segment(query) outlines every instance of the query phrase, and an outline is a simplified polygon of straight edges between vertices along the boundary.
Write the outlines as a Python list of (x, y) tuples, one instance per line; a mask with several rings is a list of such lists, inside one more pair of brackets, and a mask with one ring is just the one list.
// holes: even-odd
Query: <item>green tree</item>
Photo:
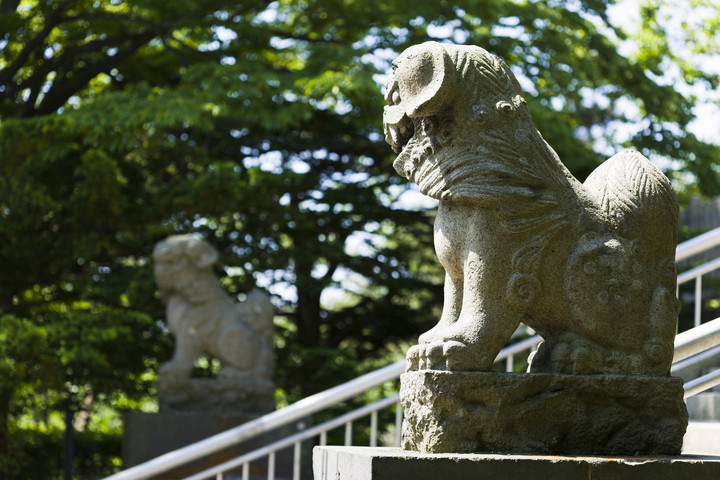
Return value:
[[(640, 126), (630, 143), (665, 157), (669, 160), (680, 160), (677, 164), (678, 174), (670, 177), (678, 180), (681, 196), (700, 193), (713, 196), (718, 195), (720, 186), (718, 182), (718, 143), (717, 128), (705, 128), (715, 132), (714, 144), (694, 134), (686, 127), (696, 121), (694, 114), (698, 107), (708, 107), (714, 102), (716, 114), (720, 99), (717, 90), (720, 85), (717, 64), (720, 53), (720, 36), (717, 32), (720, 21), (720, 6), (712, 0), (665, 0), (655, 1), (643, 0), (638, 3), (638, 17), (628, 25), (630, 45), (628, 56), (631, 60), (645, 66), (648, 76), (663, 85), (670, 85), (691, 101), (690, 122), (678, 120), (688, 118), (672, 114), (665, 117), (655, 114), (648, 121), (643, 118), (644, 111), (640, 110), (630, 117)], [(658, 125), (661, 121), (666, 128), (677, 128), (677, 138), (668, 137)], [(682, 177), (687, 170), (693, 174), (687, 183)], [(687, 113), (687, 104), (681, 107)]]
[[(438, 317), (442, 278), (433, 254), (429, 211), (405, 209), (396, 200), (409, 186), (391, 171), (392, 152), (382, 139), (380, 82), (393, 57), (409, 45), (431, 39), (481, 45), (504, 58), (523, 80), (536, 123), (570, 168), (582, 179), (606, 156), (599, 150), (618, 148), (613, 129), (629, 120), (620, 106), (634, 104), (644, 122), (631, 143), (648, 155), (671, 157), (711, 195), (719, 186), (712, 159), (718, 150), (684, 131), (693, 118), (693, 99), (657, 80), (664, 53), (621, 56), (617, 44), (628, 36), (608, 22), (608, 1), (504, 2), (398, 2), (318, 0), (266, 2), (256, 1), (65, 0), (17, 1), (0, 1), (0, 237), (0, 302), (3, 362), (0, 392), (0, 452), (10, 453), (13, 427), (20, 417), (46, 410), (78, 410), (89, 401), (111, 403), (152, 391), (151, 373), (169, 356), (170, 341), (160, 322), (163, 307), (155, 295), (149, 255), (154, 242), (173, 232), (199, 232), (219, 248), (226, 266), (224, 282), (231, 293), (246, 291), (257, 283), (275, 293), (277, 307), (278, 382), (293, 399), (348, 378), (387, 345), (412, 339)], [(697, 84), (717, 81), (688, 63), (681, 69)]]

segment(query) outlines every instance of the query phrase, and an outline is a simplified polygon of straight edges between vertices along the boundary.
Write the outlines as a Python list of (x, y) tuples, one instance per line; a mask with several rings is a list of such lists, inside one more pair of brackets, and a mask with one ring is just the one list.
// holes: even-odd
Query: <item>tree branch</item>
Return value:
[(74, 15), (67, 16), (64, 18), (68, 21), (105, 19), (114, 20), (130, 20), (139, 22), (148, 25), (156, 25), (156, 23), (152, 21), (131, 13), (123, 13), (103, 11), (96, 11), (92, 12), (85, 12)]
[(0, 84), (8, 84), (15, 75), (27, 62), (31, 54), (41, 46), (46, 38), (53, 29), (63, 21), (62, 11), (76, 0), (65, 0), (48, 16), (46, 24), (40, 32), (27, 42), (16, 59), (7, 67), (0, 72)]
[(66, 81), (55, 82), (48, 93), (46, 94), (41, 103), (32, 113), (39, 114), (47, 114), (52, 112), (63, 106), (72, 95), (84, 87), (93, 78), (99, 74), (109, 72), (113, 66), (131, 56), (140, 47), (155, 36), (155, 32), (146, 32), (145, 34), (135, 37), (131, 42), (129, 47), (119, 52), (114, 57), (107, 56), (83, 69), (74, 71), (72, 77), (66, 77)]
[[(58, 78), (63, 77), (59, 74), (64, 70), (66, 72), (74, 70), (72, 63), (75, 57), (82, 54), (96, 52), (107, 46), (116, 45), (126, 41), (131, 41), (137, 36), (143, 36), (148, 34), (147, 30), (143, 31), (110, 37), (105, 39), (92, 41), (85, 44), (67, 48), (58, 56), (45, 61), (41, 66), (37, 68), (29, 78), (18, 84), (6, 87), (6, 91), (0, 94), (0, 99), (10, 97), (27, 88), (33, 91), (38, 91), (46, 81), (48, 74), (54, 70), (58, 71)], [(34, 110), (34, 102), (26, 102), (29, 104), (24, 111), (26, 115)]]

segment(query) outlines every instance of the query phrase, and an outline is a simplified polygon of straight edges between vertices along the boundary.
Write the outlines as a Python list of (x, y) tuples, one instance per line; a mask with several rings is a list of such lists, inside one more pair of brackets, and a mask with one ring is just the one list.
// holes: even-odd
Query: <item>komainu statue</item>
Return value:
[(674, 259), (678, 204), (668, 179), (639, 152), (624, 150), (603, 163), (582, 183), (575, 179), (535, 128), (518, 82), (504, 62), (481, 48), (429, 42), (409, 48), (395, 60), (386, 86), (384, 120), (386, 139), (398, 155), (393, 165), (399, 174), (416, 183), (423, 193), (440, 201), (434, 229), (436, 254), (446, 271), (444, 308), (438, 325), (422, 335), (408, 353), (409, 370), (488, 371), (501, 348), (521, 322), (536, 330), (545, 340), (531, 360), (531, 373), (585, 374), (669, 375), (678, 308)]
[(175, 351), (172, 359), (162, 367), (160, 374), (164, 378), (188, 377), (199, 356), (207, 355), (219, 360), (221, 364), (220, 377), (242, 381), (254, 380), (269, 381), (272, 375), (274, 362), (273, 347), (273, 308), (268, 296), (258, 290), (252, 291), (242, 303), (235, 303), (221, 287), (212, 269), (218, 258), (218, 253), (208, 242), (190, 235), (173, 235), (157, 243), (153, 251), (156, 282), (167, 305), (166, 318), (170, 331), (175, 337)]

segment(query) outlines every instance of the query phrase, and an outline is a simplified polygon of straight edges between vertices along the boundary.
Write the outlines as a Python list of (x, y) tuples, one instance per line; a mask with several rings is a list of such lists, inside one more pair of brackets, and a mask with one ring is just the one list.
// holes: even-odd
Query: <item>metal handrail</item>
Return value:
[[(234, 445), (268, 431), (311, 415), (327, 407), (345, 400), (389, 381), (396, 380), (405, 369), (406, 361), (401, 360), (387, 366), (325, 391), (303, 399), (291, 405), (201, 441), (168, 453), (108, 477), (104, 480), (143, 480), (157, 474), (167, 471)], [(678, 335), (676, 339), (676, 350), (673, 362), (683, 360), (720, 343), (720, 318)], [(681, 261), (720, 245), (720, 227), (678, 245), (676, 252), (676, 261)], [(538, 334), (507, 347), (500, 352), (496, 361), (506, 360), (509, 367), (512, 363), (514, 355), (530, 349), (540, 343), (542, 339)], [(683, 273), (678, 278), (679, 283), (695, 278), (699, 287), (702, 275), (720, 267), (720, 260), (713, 260), (705, 264)], [(696, 393), (720, 383), (720, 374), (711, 373), (685, 384)], [(293, 436), (304, 435), (308, 431), (303, 431)], [(238, 461), (235, 466), (245, 463)], [(265, 451), (270, 446), (260, 449)]]
[[(241, 456), (197, 473), (182, 480), (202, 480), (248, 463), (271, 454), (296, 443), (311, 438), (362, 417), (398, 402), (400, 394), (395, 394), (335, 418), (316, 426), (247, 453)], [(514, 355), (532, 349), (542, 341), (542, 336), (535, 335), (503, 348), (496, 358), (494, 364), (506, 360), (512, 361)], [(402, 364), (404, 372), (407, 361), (402, 359), (393, 365)]]
[(405, 369), (406, 360), (401, 360), (330, 389), (305, 398), (293, 404), (198, 442), (167, 453), (143, 463), (105, 478), (105, 480), (142, 480), (185, 464), (241, 442), (275, 428), (285, 425), (313, 414), (325, 408), (345, 400), (389, 381), (397, 379)]
[(719, 268), (720, 268), (720, 256), (703, 264), (686, 271), (679, 274), (677, 280), (678, 285), (694, 279)]
[[(703, 286), (702, 277), (707, 273), (711, 272), (720, 268), (720, 258), (716, 258), (683, 272), (678, 275), (677, 280), (677, 292), (679, 296), (679, 286), (684, 283), (695, 280), (694, 293), (694, 327), (700, 326), (702, 322), (702, 306)], [(720, 227), (712, 230), (680, 244), (676, 250), (676, 262), (687, 259), (693, 256), (704, 252), (720, 245)]]
[(720, 358), (720, 346), (716, 346), (701, 352), (691, 357), (673, 363), (671, 367), (671, 375), (677, 375), (685, 369), (706, 361), (718, 358)]
[(399, 394), (394, 394), (335, 418), (318, 425), (305, 430), (248, 453), (241, 456), (185, 478), (182, 480), (202, 480), (214, 475), (224, 472), (250, 462), (261, 458), (273, 452), (281, 450), (297, 443), (317, 436), (323, 433), (363, 417), (371, 413), (399, 403)]
[(707, 390), (720, 384), (720, 369), (716, 369), (709, 373), (689, 381), (684, 384), (684, 398), (687, 398)]
[[(720, 318), (718, 318), (677, 335), (675, 343), (675, 352), (671, 374), (694, 364), (702, 363), (709, 358), (717, 357), (720, 353)], [(715, 370), (684, 383), (684, 398), (690, 397), (720, 384), (720, 370)]]
[[(404, 359), (327, 390), (301, 400), (293, 404), (198, 442), (167, 453), (118, 473), (105, 478), (104, 480), (143, 480), (159, 473), (165, 472), (223, 449), (229, 447), (278, 427), (309, 416), (327, 407), (345, 400), (389, 381), (396, 380), (405, 370), (407, 361)], [(519, 352), (517, 346), (514, 344), (500, 351), (495, 362), (503, 360)], [(539, 334), (522, 341), (528, 350), (541, 341)]]
[(720, 245), (720, 227), (718, 227), (684, 242), (678, 245), (676, 251), (676, 263), (686, 259)]
[(675, 343), (675, 351), (673, 359), (673, 363), (675, 363), (707, 350), (720, 344), (720, 318), (718, 318), (681, 333), (676, 336)]

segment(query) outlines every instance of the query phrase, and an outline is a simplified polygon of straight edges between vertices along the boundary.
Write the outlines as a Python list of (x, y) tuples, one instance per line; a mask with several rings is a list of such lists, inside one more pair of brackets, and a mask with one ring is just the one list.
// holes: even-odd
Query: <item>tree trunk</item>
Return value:
[(298, 339), (301, 344), (308, 346), (318, 346), (320, 339), (319, 334), (320, 314), (321, 310), (320, 303), (320, 292), (309, 291), (299, 288), (298, 289), (297, 317)]
[(12, 475), (10, 471), (12, 457), (12, 453), (10, 450), (10, 444), (8, 424), (9, 417), (10, 393), (5, 390), (0, 388), (0, 465), (4, 465), (0, 472), (0, 480), (8, 480), (12, 479)]
[(318, 364), (321, 360), (312, 354), (314, 348), (321, 345), (320, 330), (321, 317), (320, 296), (322, 292), (322, 287), (319, 281), (312, 277), (312, 271), (315, 261), (296, 260), (297, 293), (298, 297), (296, 315), (297, 341), (303, 352), (303, 364), (300, 371), (304, 374), (299, 375), (299, 382), (302, 395), (306, 396), (317, 392), (319, 387), (310, 375), (305, 374), (305, 372), (316, 372), (322, 365)]
[(68, 407), (65, 412), (65, 424), (64, 447), (64, 459), (63, 463), (64, 469), (64, 480), (73, 480), (73, 469), (74, 451), (75, 443), (74, 426), (73, 422), (74, 418), (74, 413), (71, 408)]

